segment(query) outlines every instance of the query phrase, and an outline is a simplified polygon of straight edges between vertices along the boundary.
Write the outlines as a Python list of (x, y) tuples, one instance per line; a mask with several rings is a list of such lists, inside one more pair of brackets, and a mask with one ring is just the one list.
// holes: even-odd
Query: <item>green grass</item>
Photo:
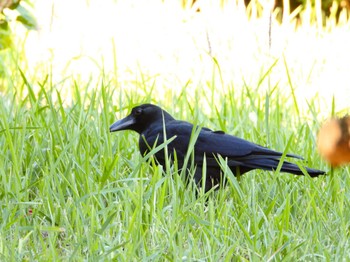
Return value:
[[(243, 85), (223, 77), (224, 65), (217, 59), (210, 60), (210, 73), (192, 84), (192, 78), (182, 84), (167, 85), (157, 82), (157, 77), (140, 69), (131, 70), (132, 80), (122, 78), (116, 61), (112, 71), (106, 71), (101, 64), (88, 81), (78, 74), (71, 76), (66, 69), (60, 76), (50, 71), (50, 62), (41, 64), (34, 70), (28, 67), (23, 53), (13, 55), (1, 54), (7, 65), (1, 80), (3, 94), (0, 103), (0, 203), (1, 207), (0, 226), (0, 261), (226, 261), (350, 261), (350, 169), (346, 167), (335, 170), (333, 174), (313, 179), (275, 172), (252, 171), (237, 179), (228, 169), (225, 174), (228, 182), (226, 187), (206, 192), (197, 192), (193, 184), (186, 185), (175, 167), (156, 166), (150, 157), (141, 157), (138, 151), (138, 135), (128, 131), (110, 134), (108, 126), (117, 119), (124, 117), (134, 105), (146, 102), (159, 104), (175, 117), (239, 136), (274, 149), (302, 155), (305, 159), (296, 163), (328, 171), (329, 167), (319, 158), (315, 147), (317, 130), (321, 124), (322, 98), (316, 96), (306, 102), (295, 91), (297, 83), (304, 81), (296, 77), (294, 64), (285, 57), (257, 62), (259, 70), (253, 78), (248, 80), (242, 75)], [(325, 114), (332, 115), (336, 111), (336, 104)], [(311, 75), (311, 69), (305, 71), (304, 75)], [(274, 78), (277, 73), (282, 81)]]
[[(121, 93), (121, 106), (111, 98), (118, 90), (106, 82), (87, 88), (89, 84), (72, 84), (73, 102), (66, 106), (58, 93), (59, 87), (46, 81), (40, 84), (40, 91), (34, 93), (23, 72), (23, 89), (28, 90), (28, 94), (20, 98), (21, 91), (7, 91), (0, 103), (1, 123), (1, 226), (0, 251), (2, 260), (112, 260), (194, 260), (227, 261), (236, 260), (272, 261), (318, 260), (333, 261), (339, 259), (349, 259), (349, 190), (350, 182), (348, 169), (337, 170), (333, 175), (314, 179), (271, 172), (253, 171), (237, 180), (228, 173), (229, 186), (196, 197), (194, 187), (184, 185), (183, 180), (171, 169), (164, 173), (165, 167), (150, 165), (138, 154), (137, 135), (130, 132), (110, 134), (107, 127), (115, 120), (115, 112), (124, 107), (128, 109), (136, 102), (154, 101), (152, 86), (137, 84), (145, 94), (144, 98), (131, 98)], [(315, 151), (315, 135), (318, 119), (308, 122), (301, 118), (295, 118), (295, 105), (285, 106), (286, 99), (277, 91), (260, 95), (249, 87), (242, 94), (236, 94), (234, 88), (229, 87), (230, 99), (220, 98), (221, 104), (211, 109), (211, 114), (205, 116), (198, 105), (193, 106), (192, 114), (189, 105), (194, 105), (183, 96), (174, 107), (182, 109), (175, 113), (164, 101), (164, 106), (178, 118), (190, 115), (213, 128), (222, 129), (259, 143), (284, 151), (291, 138), (287, 151), (304, 155), (310, 166), (328, 170)], [(248, 119), (251, 112), (257, 116), (256, 124)], [(248, 96), (251, 105), (247, 108), (243, 106)], [(117, 117), (125, 115), (124, 109)], [(205, 95), (198, 89), (198, 96)]]

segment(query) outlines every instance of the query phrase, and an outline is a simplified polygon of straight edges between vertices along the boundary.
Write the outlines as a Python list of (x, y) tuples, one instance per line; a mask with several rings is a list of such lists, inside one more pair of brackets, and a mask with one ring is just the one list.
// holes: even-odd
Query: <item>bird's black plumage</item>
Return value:
[[(221, 170), (218, 160), (219, 154), (222, 158), (227, 160), (227, 164), (235, 175), (238, 173), (243, 174), (253, 169), (276, 170), (280, 160), (282, 153), (267, 148), (234, 136), (226, 134), (221, 131), (213, 131), (207, 128), (202, 128), (199, 133), (194, 146), (194, 162), (196, 166), (196, 171), (194, 177), (197, 183), (201, 181), (204, 155), (205, 155), (207, 175), (206, 178), (206, 189), (209, 189), (212, 185), (220, 182), (221, 174)], [(122, 130), (132, 130), (140, 133), (139, 143), (139, 147), (141, 154), (145, 155), (155, 144), (159, 145), (164, 142), (164, 127), (167, 140), (174, 137), (174, 140), (167, 145), (169, 154), (172, 155), (175, 151), (179, 169), (183, 165), (194, 126), (190, 123), (183, 121), (176, 120), (168, 113), (156, 105), (148, 104), (144, 104), (133, 108), (130, 114), (126, 117), (116, 122), (110, 126), (110, 132)], [(280, 171), (291, 173), (297, 175), (304, 175), (299, 167), (291, 162), (284, 161)], [(312, 178), (326, 173), (323, 171), (305, 167), (305, 169)], [(157, 160), (160, 164), (165, 165), (165, 155), (163, 149), (155, 154)], [(287, 153), (286, 157), (302, 158), (298, 156)]]

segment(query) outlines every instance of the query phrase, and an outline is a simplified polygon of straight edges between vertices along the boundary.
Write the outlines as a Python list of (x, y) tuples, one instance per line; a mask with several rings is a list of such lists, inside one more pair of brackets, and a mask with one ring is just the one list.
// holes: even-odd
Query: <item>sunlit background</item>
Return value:
[(132, 88), (131, 83), (143, 75), (156, 84), (158, 98), (166, 88), (170, 88), (175, 92), (185, 86), (190, 90), (198, 85), (212, 80), (214, 68), (221, 77), (216, 77), (218, 92), (224, 92), (225, 85), (233, 84), (237, 90), (244, 89), (244, 85), (257, 86), (259, 80), (272, 67), (269, 78), (261, 84), (259, 91), (268, 90), (277, 85), (290, 91), (288, 72), (299, 104), (307, 111), (307, 100), (318, 96), (325, 116), (329, 114), (333, 95), (336, 102), (337, 110), (348, 110), (350, 97), (349, 75), (350, 71), (350, 25), (345, 18), (340, 18), (338, 26), (326, 21), (326, 28), (319, 28), (316, 23), (308, 23), (302, 20), (302, 26), (297, 26), (300, 21), (291, 16), (288, 22), (280, 23), (275, 19), (276, 15), (272, 13), (271, 32), (271, 39), (269, 39), (269, 9), (255, 18), (253, 14), (248, 20), (243, 1), (227, 1), (223, 9), (216, 1), (198, 1), (197, 6), (184, 8), (182, 1), (161, 1), (157, 0), (137, 1), (95, 1), (79, 0), (71, 1), (35, 0), (32, 11), (38, 22), (38, 30), (27, 32), (18, 25), (15, 29), (26, 36), (25, 49), (31, 74), (37, 76), (51, 74), (54, 81), (58, 82), (70, 77), (100, 82), (101, 69), (106, 74), (114, 73), (116, 86)]
[[(306, 5), (291, 12), (277, 8), (271, 13), (272, 0), (254, 0), (246, 7), (243, 0), (197, 0), (193, 6), (191, 0), (22, 0), (17, 9), (3, 8), (4, 4), (15, 0), (0, 0), (0, 208), (0, 261), (288, 261), (349, 261), (350, 197), (350, 166), (334, 167), (350, 162), (349, 134), (350, 118), (344, 118), (323, 123), (333, 115), (342, 116), (350, 111), (350, 26), (349, 9), (344, 8), (337, 17), (335, 7), (326, 17), (319, 6), (326, 1), (336, 3), (350, 0), (302, 0)], [(219, 159), (222, 170), (222, 188), (205, 193), (191, 181), (198, 157), (194, 157), (199, 128), (193, 130), (186, 156), (187, 166), (180, 165), (183, 152), (168, 151), (171, 136), (165, 143), (154, 145), (147, 156), (140, 154), (137, 142), (140, 136), (135, 132), (110, 133), (110, 124), (126, 116), (135, 104), (154, 103), (165, 109), (175, 118), (242, 138), (283, 153), (277, 171), (269, 172), (257, 170), (235, 179), (227, 164), (235, 161), (235, 152), (245, 146), (232, 144), (233, 158)], [(309, 176), (298, 177), (278, 172), (289, 154), (301, 156), (304, 160), (294, 159), (296, 164), (326, 171), (327, 175), (313, 179)], [(16, 19), (25, 8), (38, 21), (35, 31)], [(164, 165), (158, 165), (157, 156), (166, 150), (169, 154)], [(261, 155), (251, 167), (268, 166)], [(203, 175), (211, 175), (211, 167), (205, 169), (208, 157), (203, 160)], [(242, 158), (254, 162), (254, 156), (246, 155)], [(2, 45), (4, 38), (9, 44), (6, 49)], [(3, 30), (8, 20), (10, 31)], [(215, 141), (206, 148), (216, 148)], [(277, 153), (268, 160), (277, 160)]]

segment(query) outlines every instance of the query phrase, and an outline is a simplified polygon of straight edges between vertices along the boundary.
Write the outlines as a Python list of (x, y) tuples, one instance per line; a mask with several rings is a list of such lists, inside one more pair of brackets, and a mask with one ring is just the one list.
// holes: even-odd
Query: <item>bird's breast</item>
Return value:
[(145, 132), (140, 134), (139, 143), (139, 147), (140, 151), (143, 156), (148, 153), (151, 149), (156, 147), (164, 142), (163, 136), (161, 133), (157, 132)]

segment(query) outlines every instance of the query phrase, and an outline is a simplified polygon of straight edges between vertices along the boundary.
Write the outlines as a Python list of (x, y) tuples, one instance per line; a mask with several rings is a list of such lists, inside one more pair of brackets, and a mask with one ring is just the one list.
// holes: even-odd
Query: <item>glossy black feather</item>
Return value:
[[(196, 167), (195, 178), (198, 183), (202, 177), (203, 159), (205, 154), (206, 160), (206, 166), (207, 174), (206, 189), (209, 189), (212, 185), (220, 182), (221, 176), (221, 169), (217, 159), (219, 155), (226, 160), (229, 167), (234, 174), (238, 173), (243, 174), (253, 169), (276, 170), (280, 160), (282, 153), (267, 148), (237, 137), (226, 134), (222, 131), (213, 131), (207, 128), (202, 128), (200, 131), (194, 147), (194, 160)], [(134, 130), (140, 134), (139, 147), (141, 154), (145, 155), (155, 144), (159, 145), (164, 142), (164, 126), (167, 139), (176, 137), (168, 146), (169, 155), (173, 159), (173, 153), (175, 150), (179, 169), (184, 163), (184, 159), (186, 155), (191, 136), (194, 132), (194, 128), (192, 124), (184, 121), (175, 120), (171, 115), (157, 106), (150, 104), (144, 104), (133, 109), (130, 115), (125, 118), (114, 123), (110, 128), (110, 132), (121, 130)], [(285, 160), (280, 171), (300, 175), (304, 175), (298, 166)], [(310, 176), (313, 177), (326, 173), (323, 171), (309, 168), (305, 168)], [(165, 158), (164, 151), (162, 150), (156, 153), (156, 158), (159, 163), (165, 165)], [(286, 157), (303, 158), (288, 153)]]

